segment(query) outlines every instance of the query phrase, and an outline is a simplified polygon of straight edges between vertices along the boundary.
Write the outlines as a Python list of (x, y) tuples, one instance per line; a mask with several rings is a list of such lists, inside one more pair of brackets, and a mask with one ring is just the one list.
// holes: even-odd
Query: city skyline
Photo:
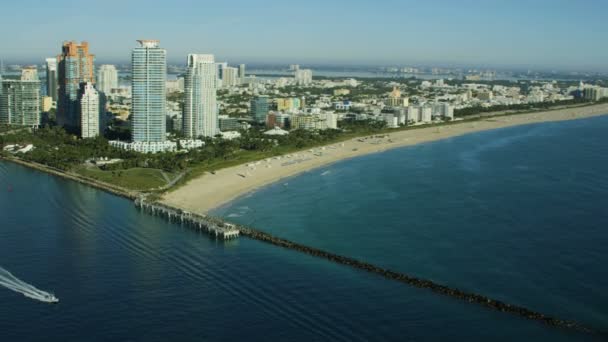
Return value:
[[(514, 1), (508, 3), (469, 1), (452, 2), (437, 0), (421, 3), (386, 0), (381, 2), (360, 1), (355, 3), (340, 1), (324, 3), (315, 0), (302, 4), (285, 4), (274, 0), (252, 3), (241, 1), (230, 5), (182, 0), (170, 4), (153, 1), (145, 6), (139, 1), (122, 3), (112, 0), (100, 4), (90, 3), (88, 13), (94, 13), (95, 18), (104, 17), (105, 26), (87, 25), (93, 18), (70, 0), (62, 0), (52, 3), (31, 0), (3, 5), (8, 13), (22, 10), (27, 7), (30, 18), (40, 23), (35, 30), (23, 30), (13, 35), (2, 37), (3, 59), (10, 62), (24, 61), (33, 62), (52, 56), (56, 45), (65, 40), (87, 41), (94, 47), (101, 63), (127, 63), (133, 40), (152, 38), (162, 40), (168, 53), (168, 63), (183, 63), (185, 56), (193, 51), (212, 53), (220, 60), (233, 60), (250, 63), (359, 64), (381, 65), (388, 64), (448, 64), (597, 70), (608, 71), (608, 49), (599, 44), (606, 29), (601, 14), (608, 5), (591, 0), (574, 3), (565, 1), (537, 1), (533, 3)], [(0, 25), (6, 30), (14, 25), (19, 16), (8, 16)], [(52, 20), (48, 16), (70, 16), (70, 21)], [(215, 33), (211, 35), (201, 35), (202, 31)], [(134, 10), (143, 15), (132, 16)], [(75, 31), (73, 27), (83, 28)]]

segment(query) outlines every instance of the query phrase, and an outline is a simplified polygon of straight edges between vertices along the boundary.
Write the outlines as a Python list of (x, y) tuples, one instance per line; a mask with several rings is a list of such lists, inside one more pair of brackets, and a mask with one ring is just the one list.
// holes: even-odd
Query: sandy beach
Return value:
[(302, 151), (282, 156), (219, 170), (214, 174), (206, 174), (193, 180), (176, 190), (164, 195), (160, 202), (195, 213), (204, 214), (237, 198), (256, 189), (292, 176), (342, 160), (399, 147), (409, 146), (421, 143), (439, 140), (474, 132), (533, 123), (570, 120), (608, 114), (608, 103), (599, 105), (496, 117), (490, 117), (476, 121), (462, 122), (444, 126), (427, 126), (417, 129), (391, 132), (383, 137), (364, 137)]

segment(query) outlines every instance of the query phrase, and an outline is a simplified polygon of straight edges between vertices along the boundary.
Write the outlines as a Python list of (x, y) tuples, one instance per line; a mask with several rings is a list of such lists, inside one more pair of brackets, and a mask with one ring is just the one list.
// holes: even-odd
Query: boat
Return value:
[(59, 300), (55, 295), (51, 294), (47, 294), (45, 295), (44, 296), (44, 301), (50, 303), (54, 304), (59, 302)]
[(40, 301), (48, 303), (55, 304), (59, 302), (59, 299), (54, 295), (49, 293), (43, 294), (35, 294), (27, 292), (23, 293), (24, 296), (30, 298)]

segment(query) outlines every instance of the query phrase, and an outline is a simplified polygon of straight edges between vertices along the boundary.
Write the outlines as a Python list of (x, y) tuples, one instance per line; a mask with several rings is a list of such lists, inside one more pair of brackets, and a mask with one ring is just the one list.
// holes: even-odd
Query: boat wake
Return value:
[(12, 274), (4, 268), (0, 267), (0, 286), (3, 286), (9, 289), (22, 294), (26, 297), (36, 300), (49, 303), (56, 303), (59, 301), (53, 294), (40, 290), (33, 286), (19, 279)]

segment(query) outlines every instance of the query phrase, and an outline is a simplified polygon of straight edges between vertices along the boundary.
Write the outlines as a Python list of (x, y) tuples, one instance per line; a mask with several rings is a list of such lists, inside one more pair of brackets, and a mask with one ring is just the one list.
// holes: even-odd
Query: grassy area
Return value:
[[(152, 190), (166, 185), (166, 180), (162, 175), (162, 171), (157, 169), (139, 168), (134, 168), (125, 170), (113, 171), (104, 171), (97, 168), (78, 167), (74, 171), (80, 175), (128, 189), (141, 191), (148, 190)], [(170, 179), (176, 176), (174, 174), (165, 172)]]

